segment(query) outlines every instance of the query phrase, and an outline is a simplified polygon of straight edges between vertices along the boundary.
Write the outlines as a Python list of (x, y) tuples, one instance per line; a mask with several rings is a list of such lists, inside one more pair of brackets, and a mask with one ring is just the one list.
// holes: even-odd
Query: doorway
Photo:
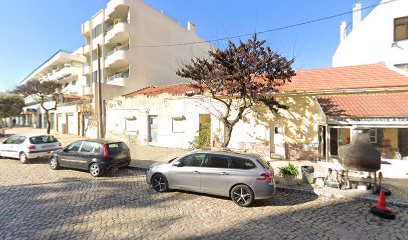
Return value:
[(149, 115), (148, 118), (148, 142), (155, 142), (157, 141), (158, 129), (158, 116), (156, 115)]
[(338, 154), (338, 129), (336, 128), (330, 128), (330, 155), (333, 156), (337, 156)]
[(279, 125), (272, 124), (270, 128), (270, 155), (272, 156), (274, 155), (281, 158), (285, 158), (285, 147), (284, 130), (284, 126), (279, 124)]

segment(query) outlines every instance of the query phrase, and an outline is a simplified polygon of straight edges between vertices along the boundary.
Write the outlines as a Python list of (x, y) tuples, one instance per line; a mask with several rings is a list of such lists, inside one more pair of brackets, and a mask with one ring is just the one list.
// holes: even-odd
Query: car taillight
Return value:
[(34, 146), (28, 146), (27, 148), (30, 150), (35, 150), (37, 148)]
[(262, 173), (256, 180), (268, 181), (272, 181), (273, 177), (274, 177), (273, 174), (274, 173)]
[(104, 147), (104, 151), (103, 154), (105, 158), (109, 158), (108, 147), (105, 143)]

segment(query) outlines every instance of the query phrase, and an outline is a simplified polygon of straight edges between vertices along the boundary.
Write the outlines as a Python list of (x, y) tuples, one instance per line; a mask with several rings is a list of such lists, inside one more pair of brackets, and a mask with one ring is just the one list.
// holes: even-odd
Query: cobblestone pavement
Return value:
[(89, 173), (75, 170), (66, 170), (51, 171), (45, 161), (24, 165), (17, 160), (0, 159), (0, 239), (406, 239), (408, 235), (408, 208), (392, 207), (397, 214), (397, 219), (393, 221), (382, 220), (368, 213), (369, 203), (346, 200), (339, 200), (279, 191), (273, 199), (259, 202), (252, 208), (240, 208), (228, 199), (204, 195), (181, 192), (156, 193), (146, 183), (142, 172), (130, 169), (123, 169), (102, 178), (92, 178)]

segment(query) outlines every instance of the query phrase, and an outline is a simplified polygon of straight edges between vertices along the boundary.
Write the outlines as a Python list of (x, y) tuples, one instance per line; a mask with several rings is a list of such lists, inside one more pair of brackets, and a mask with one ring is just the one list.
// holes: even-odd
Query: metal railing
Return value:
[(125, 19), (115, 19), (113, 25), (106, 29), (105, 34), (105, 35), (110, 31), (119, 23), (127, 23), (129, 22)]
[(113, 54), (114, 53), (121, 50), (129, 50), (129, 45), (124, 46), (118, 47), (111, 51), (106, 54), (106, 58)]
[(114, 76), (107, 77), (107, 81), (111, 81), (118, 78), (129, 78), (129, 70), (125, 70), (127, 71), (120, 72), (113, 75)]

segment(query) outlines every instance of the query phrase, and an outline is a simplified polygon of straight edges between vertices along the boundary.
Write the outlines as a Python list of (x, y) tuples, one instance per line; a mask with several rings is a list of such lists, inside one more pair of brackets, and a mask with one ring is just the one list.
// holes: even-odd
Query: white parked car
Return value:
[(0, 157), (17, 158), (23, 163), (27, 163), (30, 159), (43, 158), (48, 157), (51, 152), (56, 150), (61, 149), (61, 145), (57, 139), (53, 135), (39, 134), (24, 134), (20, 135), (14, 135), (6, 139), (0, 143)]

